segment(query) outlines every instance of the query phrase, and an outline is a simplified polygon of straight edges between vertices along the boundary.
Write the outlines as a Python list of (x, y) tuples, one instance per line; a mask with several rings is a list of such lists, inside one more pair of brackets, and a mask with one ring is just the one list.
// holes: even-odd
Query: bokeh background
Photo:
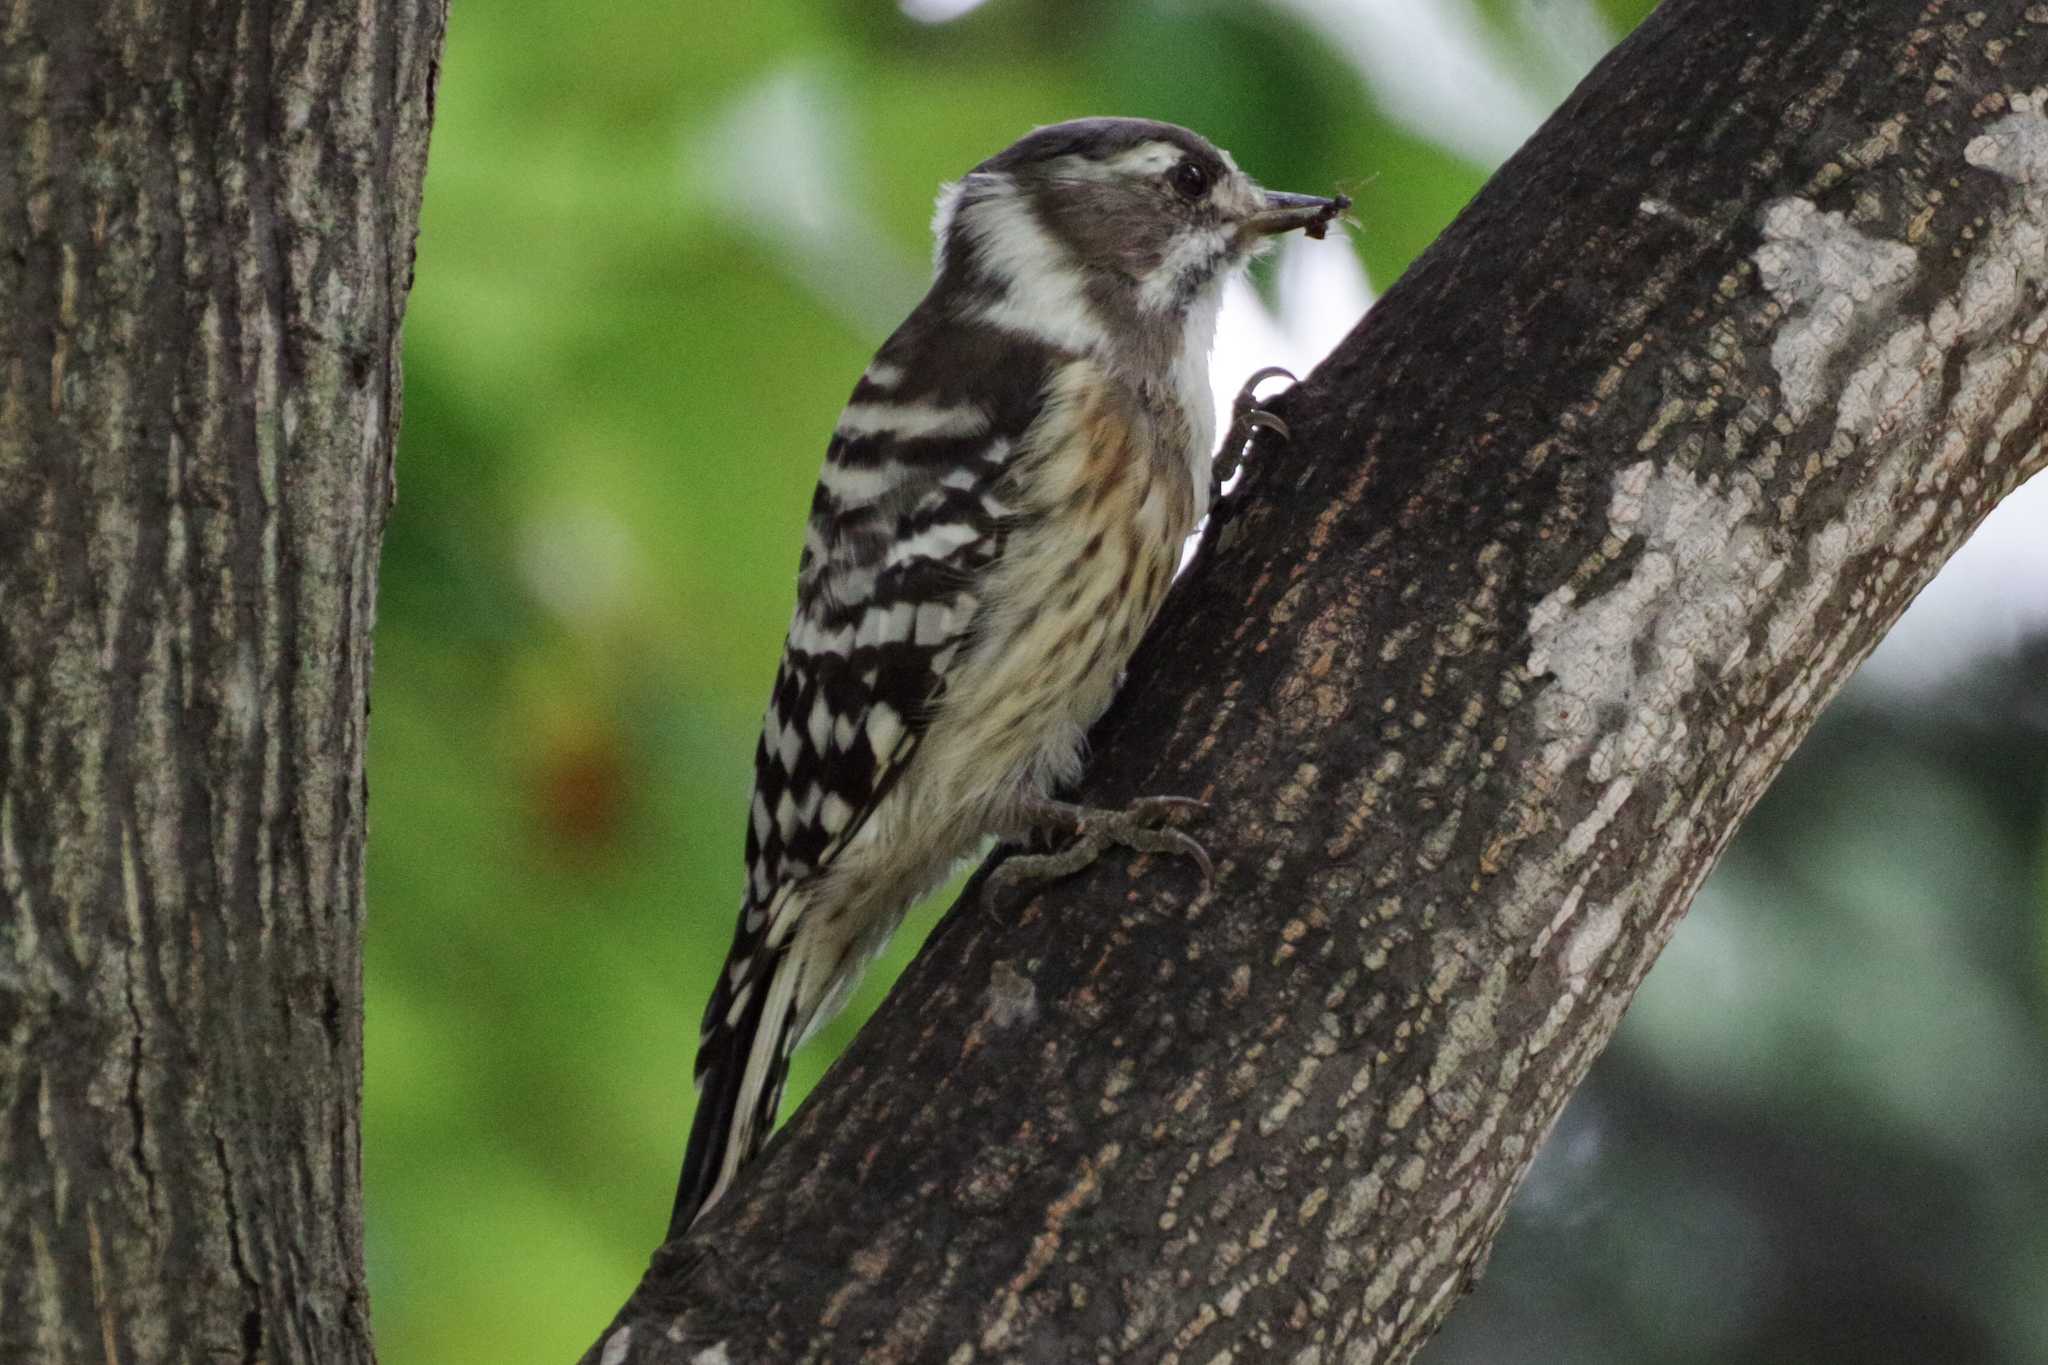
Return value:
[[(695, 1022), (731, 931), (754, 738), (790, 607), (802, 521), (826, 435), (855, 375), (924, 286), (934, 189), (1036, 124), (1092, 112), (1155, 115), (1202, 129), (1271, 186), (1354, 196), (1358, 231), (1286, 251), (1228, 306), (1216, 377), (1227, 390), (1260, 363), (1311, 366), (1650, 4), (1645, 0), (803, 0), (734, 4), (458, 0), (451, 17), (407, 342), (400, 501), (386, 541), (372, 737), (366, 1156), (372, 1300), (383, 1357), (391, 1363), (572, 1360), (631, 1288), (662, 1231), (687, 1124)], [(1484, 1281), (1425, 1356), (1431, 1363), (2048, 1361), (2048, 840), (2048, 488), (2039, 481), (1995, 516), (1838, 702), (1733, 847), (1527, 1181)], [(932, 923), (926, 910), (839, 1025), (801, 1058), (792, 1101), (816, 1078)]]

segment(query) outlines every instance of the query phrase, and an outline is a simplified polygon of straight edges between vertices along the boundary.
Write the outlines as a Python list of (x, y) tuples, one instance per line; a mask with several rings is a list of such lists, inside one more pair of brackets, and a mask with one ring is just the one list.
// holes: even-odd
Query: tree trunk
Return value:
[(349, 7), (18, 0), (0, 22), (0, 643), (0, 1361), (370, 1361), (359, 1185), (363, 756), (376, 559), (390, 496), (399, 400), (399, 326), (412, 263), (443, 0), (371, 0)]
[(881, 1011), (739, 1187), (685, 1240), (666, 1246), (589, 1361), (1396, 1361), (1408, 1358), (1477, 1275), (1518, 1180), (1737, 824), (1842, 681), (1998, 498), (2042, 465), (2048, 249), (2048, 5), (1668, 0), (1499, 175), (1317, 374), (1280, 404), (1294, 442), (1264, 447), (1143, 652), (1099, 739), (1086, 794), (1108, 805), (1141, 791), (1202, 794), (1219, 878), (1207, 893), (1182, 862), (1116, 859), (993, 917), (969, 899), (947, 919)]

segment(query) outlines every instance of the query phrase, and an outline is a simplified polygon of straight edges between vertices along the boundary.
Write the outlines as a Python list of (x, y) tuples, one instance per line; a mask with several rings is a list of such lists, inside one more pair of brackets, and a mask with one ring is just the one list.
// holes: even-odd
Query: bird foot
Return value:
[(1112, 846), (1189, 858), (1199, 866), (1206, 890), (1214, 881), (1214, 867), (1202, 843), (1177, 829), (1162, 827), (1177, 815), (1206, 812), (1207, 803), (1193, 798), (1164, 796), (1140, 798), (1121, 810), (1097, 809), (1042, 798), (1024, 805), (1019, 822), (1023, 830), (1067, 836), (1067, 846), (1050, 853), (1012, 856), (997, 866), (982, 886), (983, 907), (991, 910), (1002, 893), (1060, 878), (1086, 868)]
[(1256, 389), (1269, 379), (1283, 378), (1296, 383), (1294, 374), (1281, 367), (1269, 366), (1256, 371), (1246, 380), (1233, 401), (1233, 420), (1212, 462), (1212, 502), (1221, 497), (1222, 486), (1235, 476), (1241, 466), (1243, 457), (1259, 430), (1271, 431), (1284, 441), (1291, 439), (1290, 429), (1281, 418), (1260, 406)]

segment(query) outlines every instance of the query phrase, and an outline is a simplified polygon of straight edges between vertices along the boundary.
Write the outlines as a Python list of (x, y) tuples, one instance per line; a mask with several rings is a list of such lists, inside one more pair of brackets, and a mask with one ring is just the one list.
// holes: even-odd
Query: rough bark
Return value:
[(399, 324), (411, 270), (443, 0), (363, 0), (354, 6), (17, 0), (0, 19), (0, 726), (0, 1361), (371, 1360), (359, 1189), (363, 759), (375, 563), (390, 495), (399, 395)]
[(1196, 792), (1214, 803), (1200, 830), (1219, 866), (1211, 891), (1174, 861), (1116, 859), (995, 917), (968, 901), (947, 919), (882, 1010), (732, 1196), (654, 1265), (587, 1358), (594, 1361), (1393, 1361), (1407, 1359), (1476, 1276), (1517, 1181), (1737, 824), (1825, 703), (1930, 575), (2004, 492), (2042, 465), (2048, 215), (2048, 5), (1671, 0), (1594, 74), (1282, 410), (1295, 441), (1263, 451), (1138, 661), (1099, 742), (1087, 793)]

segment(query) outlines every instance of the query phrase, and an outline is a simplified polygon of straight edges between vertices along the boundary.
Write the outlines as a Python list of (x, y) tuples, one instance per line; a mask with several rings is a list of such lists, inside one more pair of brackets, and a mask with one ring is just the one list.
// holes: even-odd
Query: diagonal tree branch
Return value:
[(995, 918), (968, 900), (946, 920), (884, 1007), (731, 1198), (654, 1264), (589, 1361), (1403, 1360), (1473, 1281), (1526, 1166), (1736, 826), (1823, 706), (1916, 592), (1998, 499), (2044, 463), (2042, 399), (2048, 392), (2048, 6), (1671, 0), (1592, 76), (1311, 380), (1282, 402), (1295, 442), (1264, 450), (1142, 654), (1092, 765), (1090, 797), (1193, 791), (1215, 803), (1202, 833), (1220, 868), (1211, 893), (1171, 860), (1111, 861)]

